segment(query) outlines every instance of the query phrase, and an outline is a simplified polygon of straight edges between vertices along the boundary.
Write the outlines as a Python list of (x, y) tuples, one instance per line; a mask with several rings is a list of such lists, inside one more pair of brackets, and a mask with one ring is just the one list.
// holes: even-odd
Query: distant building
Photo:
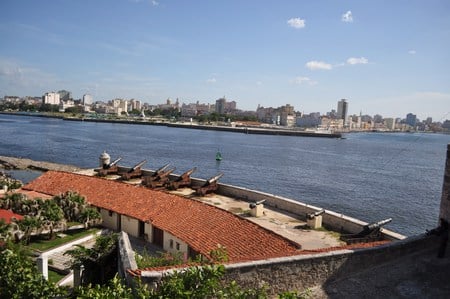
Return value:
[(141, 111), (142, 109), (142, 105), (141, 101), (133, 99), (131, 99), (129, 105), (130, 105), (130, 109), (128, 110), (136, 110)]
[(344, 123), (347, 119), (348, 107), (348, 103), (346, 99), (342, 99), (338, 102), (337, 111), (337, 118), (340, 119), (344, 120)]
[(225, 110), (226, 100), (225, 98), (221, 98), (217, 100), (216, 99), (215, 111), (216, 113), (221, 114), (225, 114)]
[(386, 128), (387, 129), (392, 131), (396, 129), (395, 128), (396, 123), (394, 118), (384, 118), (384, 124)]
[(89, 94), (85, 94), (83, 95), (82, 104), (86, 106), (88, 105), (92, 105), (93, 101), (93, 96)]
[(63, 101), (68, 101), (72, 99), (71, 92), (66, 90), (61, 90), (57, 92), (60, 96), (60, 100)]
[(311, 113), (308, 115), (304, 115), (300, 117), (297, 117), (296, 121), (296, 125), (299, 127), (315, 127), (319, 126), (320, 122), (321, 122), (320, 117), (320, 113)]
[(43, 102), (44, 104), (59, 105), (60, 103), (60, 94), (55, 92), (47, 92), (49, 93), (45, 93), (43, 97)]
[(289, 104), (284, 105), (286, 106), (281, 106), (279, 109), (280, 120), (279, 123), (282, 126), (286, 126), (291, 127), (295, 125), (296, 119), (295, 110), (294, 112), (294, 107)]
[(407, 124), (412, 127), (415, 127), (417, 123), (417, 118), (415, 114), (409, 113), (408, 113), (406, 117), (406, 124)]

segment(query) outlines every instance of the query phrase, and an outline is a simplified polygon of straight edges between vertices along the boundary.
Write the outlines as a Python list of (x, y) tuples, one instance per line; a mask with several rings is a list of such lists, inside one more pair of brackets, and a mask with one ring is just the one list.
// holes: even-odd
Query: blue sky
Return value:
[(95, 100), (109, 100), (115, 98), (138, 99), (151, 104), (163, 103), (168, 97), (187, 103), (195, 102), (210, 103), (223, 96), (238, 103), (238, 109), (255, 110), (259, 104), (265, 107), (276, 107), (290, 103), (297, 111), (324, 113), (336, 108), (338, 99), (345, 98), (349, 100), (349, 113), (380, 114), (386, 117), (404, 117), (410, 111), (422, 119), (430, 115), (435, 120), (450, 119), (450, 1), (443, 0), (351, 1), (282, 1), (260, 0), (234, 1), (205, 0), (199, 1), (175, 0), (65, 0), (41, 1), (1, 0), (0, 5), (0, 95), (39, 96), (46, 92), (64, 89), (71, 91), (74, 98), (80, 98), (85, 93), (93, 94)]

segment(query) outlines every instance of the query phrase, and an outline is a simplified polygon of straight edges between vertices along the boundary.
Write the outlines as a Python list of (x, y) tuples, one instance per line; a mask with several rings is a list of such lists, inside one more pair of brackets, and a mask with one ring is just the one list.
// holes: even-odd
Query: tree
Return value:
[(0, 249), (0, 267), (1, 271), (0, 280), (0, 298), (52, 298), (65, 296), (67, 294), (65, 289), (57, 287), (56, 285), (44, 279), (44, 278), (38, 271), (28, 254), (20, 247), (9, 243), (2, 249)]
[(43, 224), (49, 231), (49, 238), (52, 239), (55, 237), (54, 232), (54, 228), (63, 224), (65, 224), (64, 214), (62, 209), (58, 206), (55, 200), (45, 200), (40, 207), (41, 211), (40, 218)]
[(85, 270), (83, 271), (82, 284), (86, 285), (91, 283), (96, 284), (103, 284), (113, 277), (117, 270), (115, 266), (117, 263), (116, 256), (117, 258), (116, 250), (117, 246), (117, 234), (110, 234), (106, 235), (101, 235), (96, 238), (96, 242), (92, 248), (87, 248), (80, 245), (76, 245), (76, 248), (65, 252), (64, 255), (70, 255), (72, 259), (70, 267), (73, 269), (83, 266)]

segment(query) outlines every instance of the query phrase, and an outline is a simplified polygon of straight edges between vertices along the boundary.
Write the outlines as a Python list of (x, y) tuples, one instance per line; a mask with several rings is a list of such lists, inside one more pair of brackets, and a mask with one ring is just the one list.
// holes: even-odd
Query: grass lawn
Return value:
[(34, 250), (45, 251), (57, 247), (66, 243), (77, 239), (94, 233), (100, 230), (97, 228), (92, 228), (87, 230), (83, 229), (77, 230), (72, 230), (64, 232), (64, 236), (60, 237), (57, 236), (54, 240), (48, 240), (44, 237), (32, 238), (28, 246), (30, 248)]
[(64, 277), (65, 275), (60, 274), (57, 272), (53, 271), (49, 269), (48, 272), (48, 280), (51, 282), (56, 283)]

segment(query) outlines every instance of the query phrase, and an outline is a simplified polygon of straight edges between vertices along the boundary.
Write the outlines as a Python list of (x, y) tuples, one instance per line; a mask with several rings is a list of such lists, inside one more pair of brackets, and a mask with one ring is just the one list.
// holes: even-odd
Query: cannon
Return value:
[(250, 211), (250, 215), (254, 217), (260, 217), (264, 215), (264, 209), (263, 204), (266, 200), (265, 199), (263, 200), (256, 201), (254, 202), (249, 204)]
[(121, 179), (126, 180), (132, 179), (133, 178), (140, 177), (142, 174), (141, 167), (148, 161), (144, 160), (143, 160), (131, 168), (126, 172), (119, 174), (121, 175)]
[(340, 239), (348, 244), (361, 243), (366, 243), (370, 242), (379, 241), (383, 239), (381, 232), (381, 228), (386, 224), (392, 222), (392, 217), (387, 219), (383, 220), (365, 225), (362, 230), (358, 233), (354, 234), (342, 234)]
[(172, 190), (175, 190), (181, 187), (187, 187), (191, 185), (191, 180), (190, 175), (194, 172), (195, 172), (197, 168), (195, 167), (185, 172), (173, 181), (169, 181), (168, 188)]
[(261, 201), (256, 201), (254, 202), (249, 204), (249, 208), (253, 209), (254, 208), (255, 208), (259, 205), (263, 204), (266, 200), (259, 200)]
[(312, 213), (310, 213), (306, 214), (306, 218), (311, 220), (325, 213), (325, 210), (323, 209)]
[(106, 176), (110, 174), (117, 174), (118, 172), (118, 162), (123, 158), (121, 157), (120, 157), (108, 164), (103, 164), (103, 166), (102, 168), (98, 170), (98, 175), (101, 176)]
[(203, 185), (199, 187), (195, 187), (194, 189), (198, 195), (203, 196), (207, 194), (208, 193), (216, 191), (218, 187), (218, 181), (223, 175), (223, 173), (219, 173), (219, 174), (207, 180), (206, 181)]
[(167, 170), (168, 165), (170, 164), (167, 164), (155, 171), (152, 175), (143, 177), (143, 184), (146, 186), (153, 188), (166, 186), (168, 184), (169, 180), (169, 175), (177, 168), (174, 168)]

